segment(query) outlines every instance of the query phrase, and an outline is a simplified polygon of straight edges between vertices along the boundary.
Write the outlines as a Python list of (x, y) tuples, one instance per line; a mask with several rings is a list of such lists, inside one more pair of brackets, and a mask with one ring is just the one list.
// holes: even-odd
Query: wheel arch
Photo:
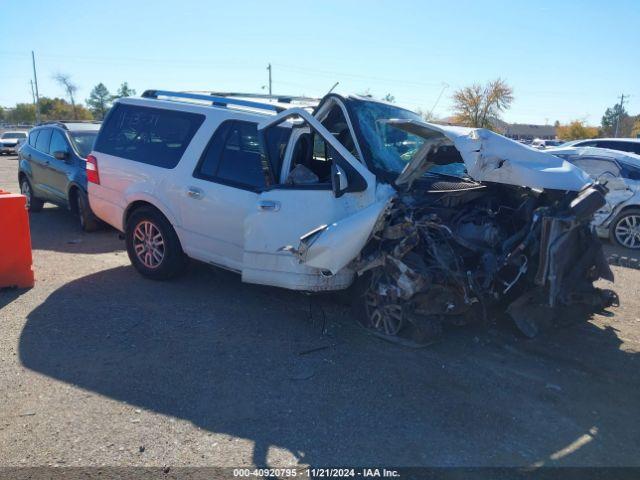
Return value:
[(640, 210), (640, 204), (634, 204), (636, 203), (632, 204), (628, 204), (623, 207), (616, 213), (616, 217), (628, 210)]
[(143, 207), (154, 209), (164, 216), (167, 221), (168, 221), (179, 236), (175, 218), (169, 213), (167, 209), (160, 206), (158, 204), (147, 199), (137, 199), (129, 202), (123, 213), (122, 223), (123, 227), (122, 231), (126, 230), (126, 225), (132, 213), (136, 210)]

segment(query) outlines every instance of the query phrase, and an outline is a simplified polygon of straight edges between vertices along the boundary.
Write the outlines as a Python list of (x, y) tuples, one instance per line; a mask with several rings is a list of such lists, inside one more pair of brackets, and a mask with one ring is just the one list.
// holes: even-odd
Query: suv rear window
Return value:
[(178, 111), (136, 106), (123, 104), (118, 104), (114, 108), (103, 125), (94, 147), (96, 151), (115, 156), (168, 169), (175, 168), (194, 135), (204, 120), (204, 115)]

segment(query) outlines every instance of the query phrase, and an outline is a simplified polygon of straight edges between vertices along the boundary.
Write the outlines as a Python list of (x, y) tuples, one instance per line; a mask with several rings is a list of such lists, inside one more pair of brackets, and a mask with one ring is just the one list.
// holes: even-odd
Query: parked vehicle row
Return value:
[(378, 335), (399, 341), (423, 343), (433, 338), (447, 321), (458, 325), (486, 315), (487, 309), (502, 303), (524, 334), (535, 335), (539, 326), (534, 311), (544, 310), (546, 320), (578, 304), (598, 309), (616, 302), (615, 294), (593, 287), (596, 278), (613, 278), (590, 223), (605, 203), (605, 190), (580, 169), (559, 157), (524, 146), (487, 130), (440, 126), (426, 123), (416, 113), (366, 97), (330, 94), (316, 102), (297, 98), (263, 99), (251, 96), (148, 91), (140, 98), (120, 99), (105, 120), (86, 165), (90, 206), (98, 218), (124, 233), (130, 261), (143, 276), (160, 280), (180, 274), (188, 257), (239, 272), (243, 281), (306, 291), (353, 289), (355, 315), (364, 326)]

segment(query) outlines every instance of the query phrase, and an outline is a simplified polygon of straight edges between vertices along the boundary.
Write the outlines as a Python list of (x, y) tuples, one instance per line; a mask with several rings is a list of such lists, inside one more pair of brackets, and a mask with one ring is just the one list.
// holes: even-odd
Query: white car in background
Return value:
[(640, 156), (632, 153), (609, 149), (588, 147), (570, 147), (566, 148), (552, 149), (546, 151), (566, 160), (582, 169), (592, 178), (606, 184), (609, 191), (605, 197), (607, 204), (594, 215), (594, 225), (599, 236), (609, 238), (615, 243), (624, 247), (635, 250), (640, 249)]
[(533, 148), (544, 150), (544, 149), (558, 147), (563, 142), (557, 141), (559, 140), (539, 139), (534, 139), (530, 146)]
[(16, 154), (18, 149), (21, 144), (20, 142), (26, 140), (28, 132), (24, 131), (12, 130), (3, 132), (0, 136), (0, 154)]

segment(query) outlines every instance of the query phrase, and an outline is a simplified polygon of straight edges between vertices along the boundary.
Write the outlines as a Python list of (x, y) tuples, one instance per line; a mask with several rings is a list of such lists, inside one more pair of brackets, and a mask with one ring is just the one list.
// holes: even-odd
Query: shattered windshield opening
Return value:
[[(416, 120), (422, 122), (420, 115), (410, 111), (390, 105), (371, 101), (355, 100), (351, 105), (358, 128), (359, 140), (365, 155), (370, 159), (375, 169), (397, 176), (403, 171), (407, 164), (411, 162), (426, 140), (422, 137), (402, 130), (389, 123), (389, 119)], [(433, 165), (426, 173), (436, 173), (463, 177), (467, 175), (465, 166), (462, 162), (445, 165)]]

